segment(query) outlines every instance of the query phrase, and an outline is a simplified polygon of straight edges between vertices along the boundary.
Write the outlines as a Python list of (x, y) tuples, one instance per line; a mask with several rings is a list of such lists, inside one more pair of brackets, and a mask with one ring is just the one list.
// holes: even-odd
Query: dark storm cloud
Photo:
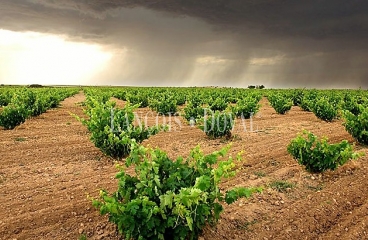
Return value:
[[(231, 84), (239, 86), (246, 86), (252, 81), (262, 81), (271, 86), (322, 86), (327, 87), (348, 86), (355, 87), (361, 85), (366, 87), (367, 78), (368, 50), (366, 42), (368, 38), (368, 1), (322, 0), (299, 1), (291, 0), (208, 0), (204, 1), (192, 0), (158, 0), (154, 1), (142, 0), (88, 0), (83, 1), (71, 0), (56, 1), (50, 0), (3, 0), (0, 6), (0, 28), (19, 31), (30, 30), (68, 35), (73, 40), (96, 42), (109, 45), (113, 49), (127, 49), (129, 61), (122, 61), (122, 56), (118, 54), (114, 58), (112, 69), (106, 74), (117, 83), (123, 78), (149, 85), (170, 83), (175, 80), (174, 86), (193, 77), (198, 76), (204, 85), (218, 85)], [(200, 59), (207, 56), (213, 56), (206, 60)]]
[(208, 0), (204, 1), (190, 0), (181, 1), (167, 0), (158, 0), (154, 1), (148, 0), (129, 1), (125, 0), (113, 1), (96, 0), (88, 1), (75, 1), (71, 0), (63, 1), (41, 0), (30, 0), (30, 2), (38, 3), (44, 6), (59, 9), (74, 10), (87, 15), (103, 18), (107, 15), (109, 11), (121, 7), (129, 8), (142, 7), (182, 16), (190, 16), (202, 19), (209, 23), (232, 32), (244, 33), (253, 31), (266, 33), (267, 35), (280, 36), (304, 37), (320, 39), (340, 37), (345, 38), (368, 37), (368, 18), (366, 13), (368, 9), (368, 2), (361, 0), (357, 1), (333, 0), (318, 0), (306, 1), (284, 0), (277, 1), (271, 0)]

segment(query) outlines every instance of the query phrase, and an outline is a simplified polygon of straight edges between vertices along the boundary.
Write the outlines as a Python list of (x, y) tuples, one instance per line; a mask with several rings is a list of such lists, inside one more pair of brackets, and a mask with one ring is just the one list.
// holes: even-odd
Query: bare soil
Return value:
[[(231, 154), (244, 150), (244, 161), (237, 164), (238, 172), (237, 176), (224, 182), (221, 187), (225, 190), (237, 186), (264, 186), (265, 190), (249, 199), (242, 199), (226, 207), (216, 228), (206, 227), (202, 235), (204, 239), (368, 239), (368, 211), (367, 156), (349, 162), (335, 171), (322, 174), (309, 174), (287, 152), (286, 148), (291, 139), (304, 128), (319, 136), (327, 136), (331, 142), (338, 142), (344, 139), (355, 142), (345, 130), (340, 119), (329, 123), (317, 119), (313, 113), (305, 112), (298, 107), (293, 107), (291, 111), (284, 115), (277, 115), (266, 99), (261, 99), (261, 111), (253, 119), (242, 122), (238, 119), (231, 140), (218, 139), (211, 140), (198, 128), (189, 126), (181, 117), (157, 117), (147, 108), (139, 109), (137, 113), (143, 122), (147, 119), (147, 125), (167, 123), (172, 125), (170, 131), (156, 134), (142, 144), (154, 147), (158, 147), (168, 152), (171, 157), (187, 156), (190, 149), (200, 144), (204, 152), (208, 153), (232, 143)], [(115, 231), (115, 225), (108, 223), (107, 216), (100, 216), (97, 210), (93, 208), (87, 196), (98, 197), (99, 189), (116, 190), (117, 182), (114, 177), (117, 172), (114, 161), (101, 153), (89, 140), (89, 132), (71, 113), (84, 117), (80, 104), (84, 99), (84, 95), (80, 93), (63, 101), (60, 107), (28, 120), (14, 130), (0, 130), (0, 239), (79, 239), (83, 234), (89, 239), (119, 239)], [(293, 185), (280, 191), (271, 186), (277, 181), (284, 181)], [(356, 149), (368, 153), (367, 148), (356, 144)], [(125, 103), (117, 100), (119, 106)]]

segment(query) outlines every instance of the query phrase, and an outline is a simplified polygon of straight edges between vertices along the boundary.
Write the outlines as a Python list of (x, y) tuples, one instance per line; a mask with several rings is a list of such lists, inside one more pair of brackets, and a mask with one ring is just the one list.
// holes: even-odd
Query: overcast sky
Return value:
[(360, 0), (215, 0), (90, 0), (0, 0), (0, 83), (27, 84), (31, 83), (52, 84), (130, 85), (141, 86), (221, 86), (244, 87), (251, 85), (262, 84), (269, 88), (310, 87), (325, 88), (368, 88), (368, 1)]

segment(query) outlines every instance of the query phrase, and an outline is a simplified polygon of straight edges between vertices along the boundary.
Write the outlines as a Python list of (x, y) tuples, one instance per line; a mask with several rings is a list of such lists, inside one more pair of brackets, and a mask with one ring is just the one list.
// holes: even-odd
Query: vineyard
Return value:
[(366, 183), (368, 128), (368, 90), (275, 89), (120, 87), (46, 88), (0, 87), (0, 156), (2, 167), (0, 171), (0, 199), (3, 204), (0, 208), (0, 239), (229, 239), (368, 239), (368, 187)]

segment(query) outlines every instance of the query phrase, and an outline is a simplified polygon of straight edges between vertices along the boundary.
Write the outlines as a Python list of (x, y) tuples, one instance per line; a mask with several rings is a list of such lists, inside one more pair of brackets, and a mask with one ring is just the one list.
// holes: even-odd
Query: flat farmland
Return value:
[[(340, 119), (336, 119), (331, 122), (322, 121), (311, 112), (303, 111), (299, 106), (293, 106), (290, 111), (283, 115), (276, 113), (264, 96), (260, 101), (261, 107), (258, 113), (250, 120), (237, 120), (230, 139), (210, 139), (199, 128), (189, 125), (181, 116), (176, 116), (175, 120), (153, 114), (150, 108), (139, 108), (136, 113), (150, 125), (166, 123), (171, 125), (169, 131), (159, 133), (142, 142), (146, 146), (157, 147), (167, 152), (170, 157), (188, 156), (190, 150), (199, 144), (205, 153), (213, 152), (231, 143), (231, 155), (244, 150), (243, 161), (236, 163), (237, 175), (224, 181), (220, 186), (224, 190), (239, 186), (264, 186), (263, 192), (255, 194), (250, 199), (240, 199), (231, 205), (224, 205), (224, 210), (216, 227), (206, 227), (201, 237), (207, 239), (368, 239), (368, 201), (367, 162), (368, 148), (357, 143), (345, 129)], [(118, 183), (114, 176), (118, 171), (113, 160), (102, 153), (89, 139), (90, 133), (72, 114), (84, 116), (83, 108), (80, 103), (85, 100), (85, 95), (81, 92), (62, 101), (60, 107), (49, 110), (41, 115), (30, 119), (13, 130), (0, 130), (0, 233), (0, 239), (78, 239), (82, 236), (92, 239), (120, 239), (113, 224), (109, 223), (106, 216), (100, 216), (87, 196), (98, 197), (100, 188), (115, 191)], [(287, 145), (303, 129), (309, 130), (318, 136), (327, 136), (334, 143), (345, 139), (356, 144), (354, 148), (367, 154), (356, 160), (350, 161), (336, 170), (318, 174), (310, 174), (287, 153)], [(124, 106), (126, 102), (114, 98), (118, 106)]]

